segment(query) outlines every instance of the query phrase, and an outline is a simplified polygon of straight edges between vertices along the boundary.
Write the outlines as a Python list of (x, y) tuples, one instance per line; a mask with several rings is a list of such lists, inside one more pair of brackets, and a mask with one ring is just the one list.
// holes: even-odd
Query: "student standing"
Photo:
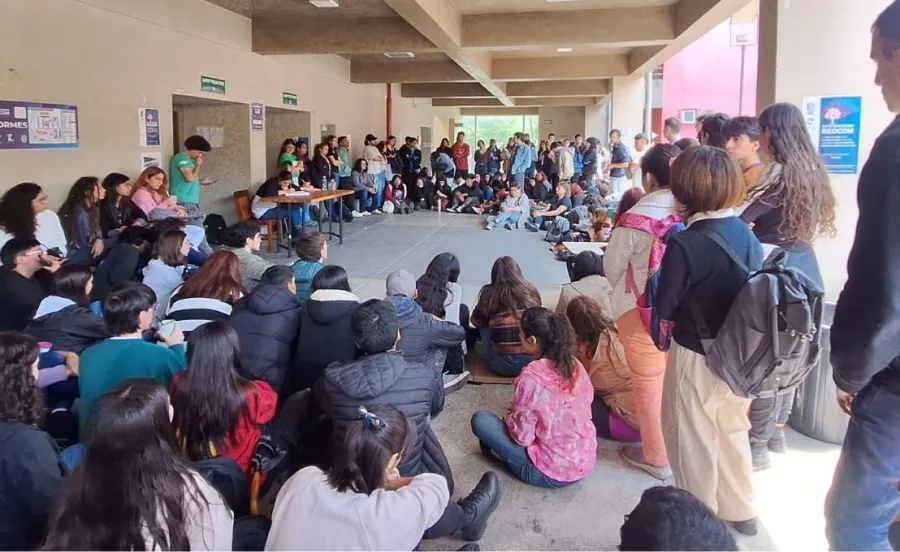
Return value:
[(339, 189), (349, 189), (352, 166), (350, 149), (351, 145), (348, 136), (340, 136), (337, 141), (338, 145), (336, 152), (337, 157), (340, 162), (340, 165), (336, 172), (337, 176)]
[(465, 133), (459, 132), (456, 137), (456, 141), (452, 149), (452, 155), (455, 167), (458, 175), (465, 178), (469, 175), (469, 163), (470, 147), (465, 141)]
[(384, 202), (384, 190), (386, 185), (386, 181), (384, 172), (387, 161), (377, 147), (378, 138), (372, 134), (368, 134), (365, 138), (364, 159), (366, 160), (369, 173), (373, 175), (375, 179), (375, 186), (376, 190), (374, 200), (374, 207), (373, 214), (382, 214), (381, 207)]
[(664, 121), (663, 136), (668, 144), (674, 144), (682, 139), (681, 135), (682, 125), (680, 120), (671, 116)]
[(725, 142), (725, 150), (737, 160), (741, 168), (746, 188), (748, 192), (756, 185), (765, 167), (759, 156), (761, 132), (758, 119), (754, 117), (741, 116), (729, 120), (723, 128), (722, 132)]
[[(895, 190), (900, 189), (900, 121), (899, 117), (893, 121), (876, 142), (860, 176), (858, 187), (859, 219), (854, 243), (848, 262), (848, 280), (839, 298), (831, 333), (831, 358), (839, 405), (851, 418), (826, 504), (826, 533), (831, 550), (891, 550), (887, 531), (900, 511), (900, 495), (897, 491), (897, 475), (900, 471), (900, 454), (896, 445), (900, 439), (900, 375), (898, 369), (900, 342), (898, 336), (900, 285), (896, 268), (900, 263), (900, 251), (896, 246), (899, 200)], [(900, 1), (894, 1), (877, 19), (873, 28), (871, 56), (876, 63), (876, 82), (880, 87), (890, 112), (900, 115)]]
[(474, 154), (474, 159), (475, 165), (474, 170), (475, 174), (479, 176), (484, 180), (490, 172), (489, 168), (490, 164), (490, 153), (483, 140), (478, 140), (477, 144), (477, 148)]
[(213, 183), (211, 178), (200, 179), (199, 175), (204, 163), (203, 154), (212, 150), (211, 146), (206, 139), (198, 135), (194, 135), (187, 138), (184, 143), (185, 150), (173, 156), (170, 165), (170, 191), (177, 199), (178, 204), (184, 208), (188, 216), (195, 216), (200, 214), (200, 185), (207, 186)]
[(523, 142), (521, 133), (514, 134), (514, 145), (515, 151), (510, 166), (509, 173), (514, 181), (521, 186), (524, 186), (525, 177), (527, 170), (532, 167), (534, 161), (532, 148)]
[[(670, 235), (662, 264), (655, 309), (662, 320), (674, 323), (673, 339), (664, 378), (662, 401), (663, 435), (677, 486), (692, 492), (719, 516), (745, 535), (756, 535), (757, 527), (751, 479), (752, 466), (749, 442), (746, 433), (750, 425), (747, 416), (750, 401), (735, 395), (724, 381), (708, 368), (698, 327), (704, 321), (714, 338), (747, 277), (746, 268), (759, 269), (763, 258), (762, 247), (747, 225), (738, 218), (734, 210), (744, 199), (744, 184), (738, 164), (721, 149), (705, 146), (690, 149), (676, 158), (671, 169), (671, 190), (689, 224), (685, 231)], [(703, 321), (696, 319), (694, 313), (700, 311)], [(744, 266), (734, 263), (733, 256), (741, 260)]]
[[(746, 197), (749, 204), (740, 216), (745, 222), (752, 225), (753, 232), (760, 241), (768, 246), (776, 246), (787, 252), (786, 266), (800, 270), (824, 291), (824, 283), (812, 244), (819, 235), (833, 236), (835, 232), (835, 199), (828, 174), (808, 133), (803, 115), (799, 108), (790, 104), (774, 104), (760, 114), (761, 140), (762, 147), (772, 159)], [(750, 415), (752, 426), (750, 434), (755, 470), (769, 468), (768, 451), (785, 452), (787, 446), (783, 429), (790, 415), (795, 393), (791, 392), (778, 397), (754, 400)]]
[(609, 166), (610, 172), (611, 195), (616, 198), (620, 198), (631, 185), (628, 179), (628, 169), (630, 168), (631, 160), (626, 147), (621, 141), (621, 130), (615, 129), (610, 132), (610, 141), (611, 161)]

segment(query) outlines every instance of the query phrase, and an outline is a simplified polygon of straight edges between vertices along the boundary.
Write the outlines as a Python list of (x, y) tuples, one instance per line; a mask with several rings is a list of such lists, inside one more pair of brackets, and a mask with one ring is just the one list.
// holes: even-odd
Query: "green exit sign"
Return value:
[(298, 100), (297, 95), (287, 92), (283, 92), (282, 96), (282, 100), (284, 105), (290, 105), (294, 106), (298, 105)]
[(225, 95), (226, 93), (226, 80), (205, 76), (201, 76), (201, 91)]

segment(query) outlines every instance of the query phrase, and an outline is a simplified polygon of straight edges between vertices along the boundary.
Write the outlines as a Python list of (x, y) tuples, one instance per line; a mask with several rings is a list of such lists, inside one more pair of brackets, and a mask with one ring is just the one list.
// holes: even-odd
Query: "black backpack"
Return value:
[(203, 223), (206, 235), (207, 241), (210, 245), (223, 245), (225, 242), (225, 236), (227, 225), (223, 216), (222, 215), (213, 213), (206, 216)]

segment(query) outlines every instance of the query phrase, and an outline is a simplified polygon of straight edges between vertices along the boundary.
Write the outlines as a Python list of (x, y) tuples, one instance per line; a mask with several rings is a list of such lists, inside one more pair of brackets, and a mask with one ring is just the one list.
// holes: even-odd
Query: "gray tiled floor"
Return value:
[[(658, 483), (654, 479), (626, 465), (619, 457), (615, 443), (600, 441), (597, 466), (587, 479), (571, 488), (549, 491), (533, 488), (515, 480), (498, 465), (482, 456), (470, 430), (469, 421), (473, 413), (482, 408), (502, 414), (511, 397), (510, 386), (470, 385), (448, 397), (445, 411), (433, 422), (454, 472), (458, 497), (466, 495), (486, 469), (494, 469), (501, 475), (503, 499), (482, 541), (483, 549), (526, 550), (616, 550), (622, 518), (636, 505), (643, 490)], [(367, 217), (347, 226), (344, 246), (332, 242), (328, 262), (346, 267), (357, 295), (364, 299), (384, 296), (384, 278), (392, 271), (403, 267), (418, 277), (435, 254), (448, 250), (459, 256), (462, 270), (460, 280), (467, 304), (474, 304), (480, 286), (488, 282), (492, 263), (498, 256), (511, 255), (519, 261), (527, 278), (541, 290), (546, 306), (554, 306), (559, 286), (567, 281), (565, 266), (555, 260), (539, 236), (526, 231), (484, 230), (483, 217), (432, 213)], [(772, 455), (773, 469), (753, 476), (762, 528), (759, 537), (738, 539), (741, 548), (751, 550), (826, 550), (822, 506), (838, 454), (837, 447), (816, 442), (791, 431), (788, 436), (791, 449), (787, 455)], [(463, 543), (452, 538), (423, 543), (424, 550), (457, 550)], [(276, 262), (289, 262), (285, 253), (266, 256)]]

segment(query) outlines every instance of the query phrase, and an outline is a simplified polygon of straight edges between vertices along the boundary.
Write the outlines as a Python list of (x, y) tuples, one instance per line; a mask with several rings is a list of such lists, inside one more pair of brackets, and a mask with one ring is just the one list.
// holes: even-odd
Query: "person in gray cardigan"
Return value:
[(501, 205), (499, 214), (488, 218), (486, 229), (489, 230), (502, 226), (509, 230), (519, 226), (519, 222), (524, 222), (525, 218), (529, 216), (530, 210), (530, 200), (523, 192), (521, 186), (515, 182), (509, 183), (509, 191), (505, 199)]
[(368, 173), (367, 162), (364, 158), (360, 158), (356, 162), (351, 175), (351, 179), (356, 199), (359, 201), (359, 207), (352, 212), (354, 217), (371, 215), (373, 210), (377, 207), (373, 201), (376, 191), (374, 176)]

